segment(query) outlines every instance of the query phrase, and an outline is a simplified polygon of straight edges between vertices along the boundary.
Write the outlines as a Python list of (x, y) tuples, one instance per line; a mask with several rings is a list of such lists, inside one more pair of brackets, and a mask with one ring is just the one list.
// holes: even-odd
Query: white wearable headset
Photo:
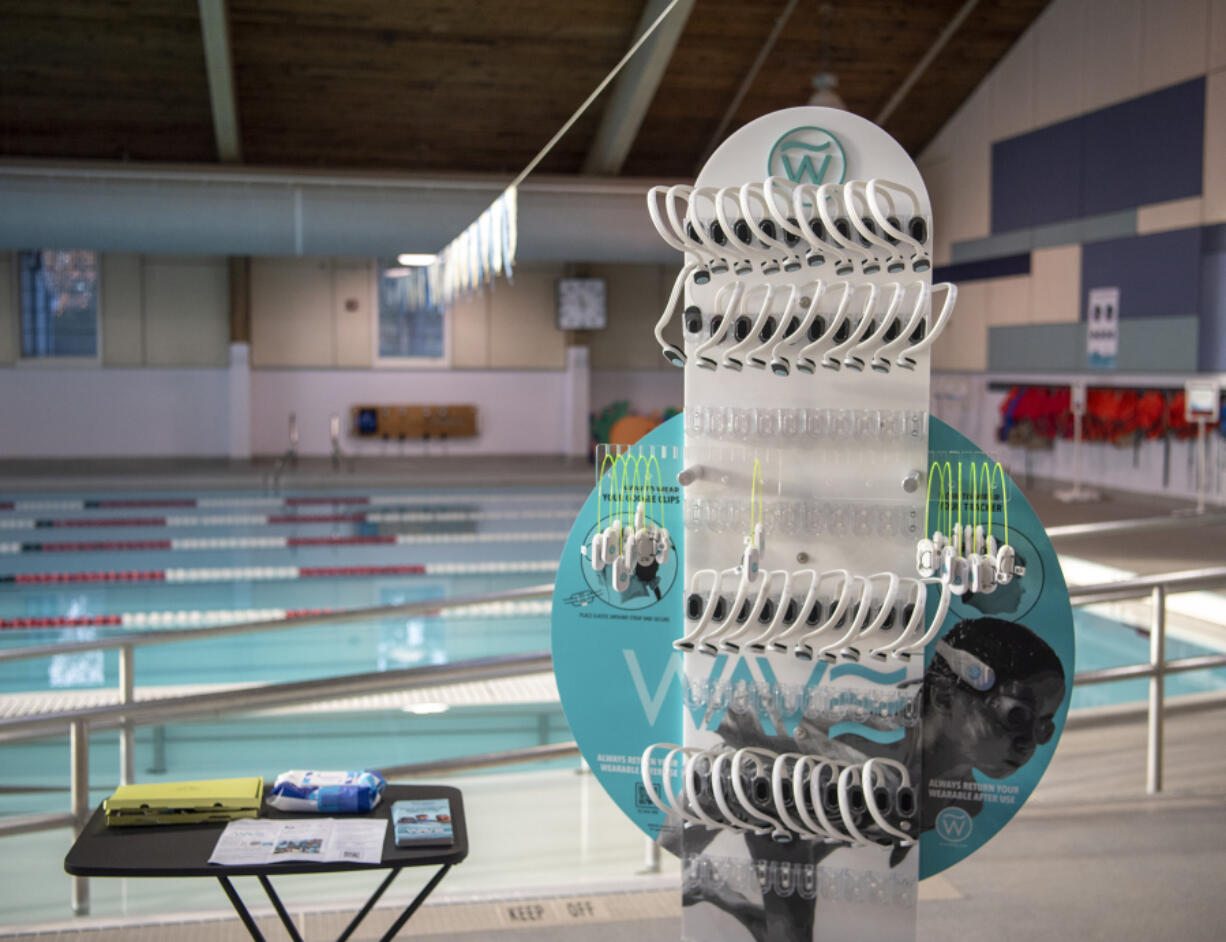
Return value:
[(927, 579), (922, 581), (927, 585), (940, 584), (941, 590), (936, 611), (926, 630), (919, 637), (897, 646), (889, 645), (880, 650), (886, 655), (909, 659), (917, 654), (922, 657), (925, 649), (939, 634), (949, 609), (952, 593), (947, 583)]
[(853, 328), (849, 330), (847, 338), (843, 342), (838, 342), (827, 350), (820, 361), (822, 367), (837, 371), (845, 365), (845, 357), (849, 356), (850, 351), (864, 341), (865, 336), (874, 325), (873, 313), (880, 290), (878, 284), (858, 284), (852, 289), (852, 293), (857, 292), (862, 288), (867, 288), (867, 295), (860, 313), (860, 317)]
[[(792, 791), (795, 802), (797, 815), (804, 826), (800, 831), (803, 836), (810, 836), (814, 839), (829, 842), (842, 839), (824, 826), (822, 822), (809, 813), (809, 805), (814, 805), (814, 815), (820, 810), (820, 801), (815, 801), (814, 784), (822, 767), (830, 767), (831, 761), (819, 756), (803, 755), (795, 760), (792, 770)], [(814, 766), (813, 770), (808, 769), (810, 765)]]
[[(786, 273), (794, 273), (802, 269), (803, 261), (800, 256), (799, 247), (803, 242), (799, 233), (786, 229), (773, 218), (765, 189), (766, 185), (752, 182), (741, 185), (739, 197), (742, 214), (755, 237), (772, 252), (763, 263), (762, 274), (774, 274), (780, 266)], [(753, 205), (756, 201), (761, 212), (755, 216)]]
[[(766, 651), (770, 649), (781, 649), (780, 641), (796, 630), (798, 626), (805, 628), (804, 620), (814, 604), (821, 579), (821, 575), (814, 569), (790, 571), (789, 578), (785, 580), (778, 610), (772, 620), (769, 627), (758, 636), (742, 645), (755, 651)], [(791, 584), (793, 580), (797, 581), (808, 578), (808, 587), (801, 602), (797, 603)], [(790, 609), (793, 613), (790, 619), (788, 613)], [(781, 647), (786, 651), (786, 643)]]
[(870, 215), (867, 198), (865, 181), (846, 181), (843, 187), (843, 197), (850, 225), (858, 236), (861, 244), (870, 250), (869, 256), (862, 264), (862, 272), (867, 275), (880, 273), (884, 261), (887, 265), (895, 253), (893, 245), (878, 232), (878, 223)]
[[(798, 794), (794, 781), (796, 768), (802, 761), (811, 758), (799, 753), (783, 753), (776, 758), (772, 768), (771, 783), (775, 809), (783, 825), (803, 839), (812, 840), (822, 839), (826, 836), (815, 827), (810, 827), (802, 814), (803, 804), (803, 794)], [(791, 793), (791, 803), (801, 821), (797, 821), (788, 809), (788, 789)], [(790, 761), (792, 770), (787, 769)]]
[[(835, 790), (835, 799), (833, 803), (838, 808), (837, 784), (843, 771), (851, 767), (848, 763), (830, 759), (821, 759), (815, 765), (809, 777), (809, 790), (816, 817), (821, 827), (828, 835), (829, 841), (853, 844), (854, 840), (846, 833), (840, 830), (830, 819), (826, 807), (824, 788), (831, 785)], [(821, 771), (827, 767), (830, 771), (830, 777), (826, 783), (821, 782)]]
[(870, 656), (884, 661), (896, 650), (924, 636), (924, 627), (928, 586), (932, 583), (919, 579), (907, 579), (914, 587), (909, 603), (912, 609), (898, 637), (891, 642), (878, 646), (869, 652)]
[(885, 788), (885, 776), (879, 769), (890, 768), (897, 772), (900, 778), (900, 783), (894, 793), (893, 806), (901, 820), (897, 828), (888, 821), (885, 810), (878, 805), (878, 786), (865, 789), (865, 801), (869, 814), (880, 829), (891, 836), (899, 839), (902, 846), (909, 846), (915, 842), (917, 836), (905, 829), (912, 826), (908, 819), (914, 816), (918, 810), (908, 770), (902, 762), (890, 758), (874, 757), (864, 762), (863, 777), (871, 783), (875, 778), (883, 783), (881, 787)]
[[(686, 236), (685, 225), (676, 212), (676, 202), (680, 200), (686, 203), (686, 215), (688, 215), (688, 203), (693, 187), (686, 185), (656, 186), (649, 189), (647, 196), (648, 212), (654, 226), (665, 243), (675, 250), (697, 256), (700, 260), (693, 269), (695, 284), (706, 284), (710, 279), (710, 255), (704, 247), (693, 244)], [(660, 215), (660, 194), (664, 197), (665, 220)]]
[(845, 571), (839, 570), (823, 572), (811, 569), (798, 571), (793, 575), (797, 577), (806, 575), (811, 576), (809, 586), (796, 618), (789, 629), (769, 640), (769, 649), (784, 653), (790, 650), (791, 644), (802, 636), (812, 633), (819, 623), (815, 620), (810, 623), (810, 618), (816, 610), (820, 618), (820, 601), (818, 595), (821, 584), (829, 577), (837, 576), (841, 578), (845, 575)]
[[(673, 642), (673, 646), (680, 650), (693, 650), (711, 623), (722, 598), (721, 593), (724, 579), (728, 574), (737, 574), (737, 569), (733, 568), (721, 571), (713, 569), (698, 570), (691, 576), (691, 588), (687, 598), (687, 606), (690, 596), (702, 597), (696, 588), (700, 577), (711, 577), (711, 589), (694, 627), (680, 638)], [(725, 618), (731, 617), (729, 613), (725, 612)]]
[(866, 358), (874, 365), (874, 369), (881, 371), (876, 365), (878, 361), (877, 352), (885, 342), (884, 338), (892, 328), (899, 329), (902, 325), (897, 323), (897, 315), (905, 290), (901, 282), (891, 282), (880, 286), (884, 289), (891, 290), (891, 295), (881, 319), (874, 327), (870, 325), (870, 335), (850, 349), (843, 362), (844, 367), (858, 371), (863, 370)]
[(744, 647), (757, 651), (764, 651), (770, 639), (778, 635), (786, 614), (791, 597), (791, 582), (793, 573), (789, 570), (779, 570), (783, 576), (782, 584), (778, 603), (775, 610), (765, 628), (761, 628), (756, 636), (743, 643)]
[(853, 844), (863, 846), (871, 846), (877, 843), (863, 834), (857, 826), (855, 818), (862, 818), (867, 811), (867, 801), (866, 794), (869, 788), (869, 783), (863, 775), (860, 766), (852, 765), (842, 770), (838, 777), (837, 790), (841, 821)]
[(718, 757), (727, 751), (726, 747), (719, 746), (705, 751), (696, 751), (688, 758), (684, 768), (683, 779), (683, 789), (688, 806), (696, 817), (708, 827), (719, 829), (727, 827), (726, 822), (712, 817), (703, 810), (700, 799), (701, 791), (700, 773), (697, 768), (699, 762), (705, 758), (708, 762), (708, 783), (714, 795), (714, 774)]
[(814, 645), (822, 640), (844, 616), (856, 593), (856, 587), (861, 580), (844, 569), (823, 572), (822, 577), (841, 577), (842, 581), (841, 588), (826, 620), (797, 638), (791, 650), (793, 656), (805, 660), (815, 659), (816, 655)]
[(674, 366), (683, 367), (686, 362), (686, 354), (682, 348), (665, 340), (663, 332), (671, 320), (677, 305), (682, 296), (685, 282), (689, 275), (699, 267), (695, 264), (691, 263), (682, 268), (675, 281), (662, 315), (655, 326), (654, 335), (661, 348), (661, 352), (666, 360)]
[(755, 329), (750, 336), (760, 342), (746, 353), (746, 361), (750, 366), (764, 370), (769, 365), (766, 358), (768, 349), (773, 351), (778, 343), (778, 338), (788, 332), (788, 326), (795, 317), (795, 312), (798, 307), (800, 295), (798, 286), (790, 283), (786, 288), (788, 295), (775, 327), (771, 328), (770, 323), (772, 315), (768, 314), (760, 329), (755, 324)]
[(846, 629), (842, 634), (828, 641), (814, 652), (814, 659), (821, 658), (831, 661), (835, 660), (844, 653), (848, 645), (861, 631), (870, 609), (872, 592), (870, 577), (855, 576), (851, 577), (860, 585), (859, 597), (854, 607)]
[[(771, 176), (762, 182), (762, 190), (768, 211), (785, 236), (791, 235), (796, 240), (797, 258), (803, 257), (803, 264), (810, 268), (820, 267), (825, 263), (827, 254), (833, 254), (834, 248), (820, 238), (821, 222), (812, 220), (804, 211), (804, 198), (797, 200), (797, 193), (802, 185), (783, 178)], [(788, 188), (789, 192), (782, 197), (789, 213), (780, 210), (779, 199), (775, 191), (776, 186)]]
[(662, 749), (670, 750), (666, 754), (662, 769), (666, 795), (674, 796), (668, 782), (668, 777), (672, 756), (677, 753), (683, 751), (683, 747), (675, 744), (661, 742), (649, 745), (643, 752), (640, 762), (640, 775), (647, 795), (654, 805), (667, 814), (676, 811), (671, 802), (666, 802), (658, 793), (650, 770), (651, 755), (657, 750)]
[[(854, 274), (858, 260), (861, 268), (872, 265), (874, 257), (870, 251), (860, 244), (850, 220), (854, 206), (850, 205), (843, 184), (821, 184), (816, 191), (818, 215), (826, 229), (828, 240), (834, 244), (842, 258), (835, 273), (844, 276)], [(831, 201), (846, 215), (838, 218), (830, 217), (829, 206)], [(840, 227), (839, 222), (844, 222), (844, 227)]]
[(944, 289), (946, 293), (945, 299), (940, 313), (935, 322), (926, 328), (925, 335), (917, 342), (905, 348), (898, 354), (897, 364), (900, 368), (913, 369), (916, 364), (914, 357), (929, 348), (941, 334), (949, 320), (956, 302), (957, 294), (957, 287), (951, 283), (942, 283), (932, 287), (934, 295), (937, 290)]
[[(694, 187), (690, 192), (683, 237), (692, 243), (696, 240), (702, 251), (712, 258), (708, 268), (712, 276), (726, 273), (729, 269), (727, 246), (728, 238), (722, 227), (718, 228), (719, 237), (723, 238), (722, 244), (717, 237), (715, 227), (718, 223), (715, 211), (721, 191), (719, 187)], [(711, 205), (711, 223), (704, 224), (699, 211), (700, 205), (704, 200)]]
[(713, 765), (711, 778), (712, 790), (717, 806), (726, 819), (728, 827), (734, 830), (751, 832), (764, 836), (770, 833), (770, 828), (758, 823), (740, 818), (733, 810), (728, 795), (724, 793), (723, 765), (732, 761), (734, 753), (730, 752), (725, 752), (717, 756)]
[(744, 747), (734, 752), (731, 768), (731, 785), (741, 806), (748, 814), (762, 822), (757, 833), (770, 835), (773, 840), (779, 843), (789, 843), (793, 838), (792, 834), (779, 819), (767, 814), (756, 807), (750, 797), (746, 794), (741, 772), (746, 761), (751, 761), (756, 771), (755, 779), (765, 780), (770, 795), (770, 776), (762, 773), (772, 768), (777, 754), (769, 750), (756, 747)]
[[(745, 291), (745, 282), (737, 281), (722, 286), (716, 296), (710, 337), (698, 346), (694, 354), (696, 364), (701, 368), (715, 370), (719, 364), (714, 358), (707, 356), (707, 352), (723, 343), (728, 334), (740, 305), (741, 299)], [(721, 303), (726, 301), (721, 310)]]
[[(827, 286), (823, 280), (819, 279), (801, 285), (807, 289), (811, 284), (813, 288), (806, 312), (794, 329), (788, 329), (787, 324), (772, 339), (769, 368), (777, 376), (788, 376), (792, 368), (792, 362), (783, 351), (804, 342), (812, 326), (819, 317), (819, 307)], [(824, 333), (824, 329), (819, 331), (819, 335)], [(797, 297), (798, 302), (803, 299)]]
[(847, 311), (856, 289), (848, 280), (830, 283), (828, 291), (842, 290), (841, 297), (824, 330), (815, 338), (797, 351), (795, 358), (795, 367), (798, 371), (811, 374), (815, 373), (819, 360), (824, 363), (828, 358), (829, 352), (841, 327), (847, 319)]
[[(766, 284), (756, 284), (743, 293), (741, 311), (730, 312), (730, 316), (735, 316), (732, 328), (734, 344), (722, 356), (720, 365), (739, 371), (744, 367), (746, 352), (760, 342), (757, 337), (765, 328), (772, 315), (776, 291), (773, 286)], [(744, 310), (750, 306), (749, 298), (760, 289), (763, 295), (758, 314), (752, 319)], [(744, 336), (738, 340), (736, 335), (744, 328)], [(794, 286), (790, 286), (792, 293), (796, 290)]]
[[(880, 179), (869, 180), (865, 189), (868, 206), (882, 232), (887, 238), (896, 240), (899, 245), (911, 247), (912, 255), (909, 260), (903, 259), (900, 253), (896, 257), (904, 267), (908, 260), (912, 271), (921, 272), (928, 270), (931, 264), (926, 243), (930, 235), (930, 229), (920, 212), (921, 207), (915, 193), (905, 186)], [(900, 222), (882, 214), (878, 194), (884, 199), (890, 213), (896, 209), (889, 192), (903, 194), (911, 201), (912, 219), (920, 219), (924, 227), (925, 240), (920, 240), (902, 230)], [(887, 270), (894, 274), (904, 269), (887, 266)]]
[(818, 267), (824, 264), (828, 257), (834, 258), (835, 274), (842, 277), (852, 273), (854, 269), (847, 254), (831, 236), (829, 217), (820, 204), (829, 192), (811, 184), (797, 184), (793, 190), (791, 200), (791, 208), (803, 238), (808, 246), (806, 262), (809, 267)]
[(740, 209), (739, 187), (728, 186), (717, 190), (714, 202), (715, 216), (727, 241), (730, 250), (729, 254), (733, 256), (733, 273), (738, 276), (745, 276), (753, 274), (756, 260), (770, 259), (771, 255), (753, 241), (753, 231), (748, 221), (740, 217), (729, 217), (725, 210), (730, 201), (735, 208)]
[(732, 613), (729, 617), (729, 622), (735, 621), (740, 627), (720, 639), (719, 650), (738, 652), (745, 638), (760, 632), (759, 617), (770, 596), (770, 587), (777, 578), (786, 580), (791, 574), (786, 570), (772, 570), (763, 572), (763, 580), (755, 599), (743, 622), (739, 618), (737, 613)]
[(886, 587), (881, 599), (879, 609), (863, 630), (849, 641), (842, 654), (852, 660), (857, 660), (873, 650), (881, 640), (884, 640), (889, 630), (882, 627), (890, 620), (891, 614), (896, 614), (894, 609), (901, 581), (900, 577), (892, 572), (880, 572), (866, 577), (871, 599), (871, 586), (884, 580)]
[(932, 287), (925, 281), (921, 280), (914, 283), (918, 288), (911, 316), (898, 333), (894, 339), (883, 344), (875, 353), (870, 363), (871, 368), (880, 372), (888, 371), (895, 359), (898, 351), (910, 343), (910, 338), (924, 319), (931, 300)]
[[(739, 623), (738, 614), (746, 603), (750, 588), (759, 579), (760, 571), (742, 565), (735, 595), (721, 626), (715, 630), (705, 634), (697, 642), (705, 653), (718, 653), (718, 643), (721, 638), (739, 631), (737, 627)], [(763, 597), (769, 583), (769, 574), (766, 574), (759, 586), (759, 597)]]

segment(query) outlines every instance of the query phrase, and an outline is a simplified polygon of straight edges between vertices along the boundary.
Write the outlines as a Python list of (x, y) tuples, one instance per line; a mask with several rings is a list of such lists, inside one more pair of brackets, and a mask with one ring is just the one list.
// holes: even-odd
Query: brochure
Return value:
[(223, 831), (208, 863), (233, 866), (269, 864), (287, 862), (338, 862), (368, 864), (381, 864), (387, 819), (356, 819), (313, 818), (301, 820), (273, 819), (238, 820), (230, 822)]

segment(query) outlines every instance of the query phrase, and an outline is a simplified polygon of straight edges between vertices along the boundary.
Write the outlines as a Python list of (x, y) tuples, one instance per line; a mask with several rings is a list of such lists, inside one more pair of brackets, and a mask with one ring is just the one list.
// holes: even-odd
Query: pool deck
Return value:
[[(1226, 702), (1204, 700), (1198, 709), (1172, 708), (1166, 724), (1166, 789), (1157, 797), (1144, 794), (1146, 720), (1135, 707), (1113, 708), (1071, 720), (1044, 780), (1011, 825), (972, 858), (921, 885), (918, 938), (924, 942), (985, 938), (1000, 942), (1060, 939), (1127, 941), (1175, 938), (1185, 942), (1220, 939), (1226, 920)], [(500, 814), (484, 850), (451, 874), (436, 898), (410, 924), (405, 936), (431, 941), (487, 942), (523, 939), (601, 942), (635, 936), (638, 942), (674, 942), (681, 936), (676, 864), (666, 865), (664, 876), (632, 877), (624, 866), (638, 839), (615, 813), (602, 817), (588, 839), (598, 848), (621, 843), (620, 876), (570, 883), (558, 847), (566, 838), (535, 827), (530, 809), (582, 790), (574, 784), (590, 777), (554, 771), (527, 784), (523, 796), (504, 783), (499, 799), (525, 812)], [(327, 461), (308, 460), (281, 482), (288, 489), (358, 490), (381, 487), (472, 486), (582, 486), (593, 479), (590, 465), (527, 457), (491, 462), (452, 457), (361, 461), (357, 473), (332, 472)], [(0, 463), (0, 492), (105, 489), (183, 490), (201, 487), (257, 489), (269, 466), (151, 467), (149, 462), (116, 462), (113, 467)], [(1060, 553), (1141, 574), (1216, 566), (1226, 561), (1226, 524), (1201, 528), (1061, 539)], [(92, 918), (37, 926), (37, 932), (0, 927), (0, 939), (79, 942), (237, 940), (247, 937), (220, 899), (185, 907), (176, 917)], [(1039, 481), (1026, 492), (1045, 526), (1168, 515), (1186, 504), (1142, 495), (1109, 493), (1101, 504), (1065, 505), (1053, 499), (1051, 486)], [(308, 940), (334, 937), (347, 918), (343, 910), (323, 908), (309, 897), (289, 902)], [(560, 869), (555, 885), (514, 891), (494, 889), (537, 859)], [(548, 919), (527, 929), (517, 928), (509, 909), (527, 901), (539, 902)], [(567, 903), (590, 904), (594, 913), (581, 932), (565, 918)], [(392, 908), (379, 908), (357, 939), (375, 938), (393, 916)], [(257, 911), (270, 938), (282, 933), (269, 911)], [(456, 779), (477, 804), (481, 778)]]
[[(1173, 713), (1166, 726), (1166, 791), (1152, 798), (1144, 792), (1145, 725), (1143, 719), (1071, 723), (1041, 784), (1011, 825), (970, 859), (921, 884), (918, 939), (923, 942), (986, 938), (1006, 942), (1049, 942), (1052, 938), (1128, 942), (1169, 938), (1189, 942), (1219, 940), (1226, 920), (1226, 894), (1221, 892), (1226, 866), (1226, 791), (1221, 744), (1226, 738), (1226, 701), (1209, 710)], [(504, 942), (518, 940), (604, 942), (634, 936), (638, 942), (676, 942), (680, 937), (680, 895), (676, 875), (629, 877), (593, 885), (560, 885), (515, 893), (464, 890), (465, 869), (502, 872), (560, 839), (534, 830), (529, 819), (507, 814), (498, 826), (515, 831), (456, 869), (403, 935), (426, 942)], [(246, 937), (233, 915), (215, 912), (116, 924), (117, 920), (93, 919), (39, 926), (38, 933), (0, 930), (0, 939), (36, 942), (156, 942), (173, 936), (179, 942), (237, 942)], [(346, 920), (348, 911), (300, 903), (289, 905), (308, 941), (335, 937)], [(374, 939), (396, 914), (392, 907), (379, 907), (356, 939)], [(544, 918), (530, 928), (516, 927), (509, 911), (526, 903), (539, 904)], [(593, 912), (581, 932), (568, 917), (568, 902)], [(270, 939), (282, 936), (270, 909), (255, 910)], [(550, 773), (564, 786), (571, 772)], [(475, 786), (472, 779), (458, 780), (467, 791)]]

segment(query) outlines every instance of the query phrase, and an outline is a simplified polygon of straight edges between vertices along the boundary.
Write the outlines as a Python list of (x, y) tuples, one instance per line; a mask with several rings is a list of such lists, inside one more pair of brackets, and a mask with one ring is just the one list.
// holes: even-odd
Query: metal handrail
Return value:
[(0, 719), (0, 742), (45, 735), (65, 729), (78, 722), (85, 722), (93, 730), (117, 726), (123, 721), (133, 722), (205, 716), (287, 706), (357, 694), (372, 694), (391, 690), (402, 691), (434, 687), (446, 684), (506, 678), (551, 671), (553, 661), (548, 651), (527, 653), (383, 671), (228, 689), (177, 697), (72, 709), (30, 716)]
[[(299, 704), (315, 699), (394, 689), (416, 689), (461, 681), (516, 676), (550, 670), (553, 661), (547, 652), (228, 690), (135, 703), (132, 653), (136, 646), (403, 615), (421, 615), (469, 605), (551, 596), (553, 586), (537, 586), (508, 592), (427, 601), (184, 630), (160, 631), (0, 652), (0, 662), (71, 652), (120, 648), (120, 704), (0, 721), (0, 741), (68, 728), (70, 736), (72, 812), (65, 814), (31, 815), (0, 820), (0, 836), (72, 825), (79, 831), (88, 816), (88, 737), (91, 729), (121, 726), (121, 782), (132, 781), (131, 731), (137, 723), (150, 718), (189, 717)], [(1226, 654), (1165, 661), (1166, 596), (1170, 592), (1183, 592), (1226, 585), (1226, 566), (1130, 578), (1114, 582), (1069, 587), (1070, 600), (1076, 605), (1150, 597), (1152, 605), (1149, 663), (1084, 672), (1075, 676), (1075, 684), (1091, 684), (1146, 677), (1150, 681), (1147, 746), (1147, 791), (1157, 793), (1162, 787), (1164, 680), (1165, 674), (1226, 666)], [(435, 774), (575, 754), (574, 742), (390, 768), (388, 774)], [(73, 910), (88, 913), (88, 882), (83, 878), (73, 878)]]
[(1211, 526), (1226, 525), (1226, 511), (1181, 515), (1158, 515), (1150, 517), (1055, 526), (1046, 529), (1046, 534), (1051, 541), (1082, 536), (1098, 536), (1128, 533), (1197, 528)]

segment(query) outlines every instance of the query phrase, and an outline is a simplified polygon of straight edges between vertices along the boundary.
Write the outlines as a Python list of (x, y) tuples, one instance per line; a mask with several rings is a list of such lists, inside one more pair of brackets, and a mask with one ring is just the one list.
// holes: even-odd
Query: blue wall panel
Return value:
[(1012, 138), (993, 143), (991, 158), (991, 226), (994, 233), (1055, 222), (1081, 215), (1082, 131), (1079, 119), (1073, 119)]
[(1196, 196), (1202, 192), (1205, 85), (1203, 77), (1083, 115), (1083, 195), (1079, 215), (1099, 214), (1147, 204)]
[(1159, 317), (1196, 314), (1201, 308), (1201, 262), (1203, 230), (1199, 227), (1087, 244), (1082, 245), (1081, 289), (1081, 317), (1085, 318), (1086, 293), (1093, 287), (1119, 286), (1120, 292), (1120, 318)]
[(1122, 210), (1137, 206), (1200, 195), (1203, 184), (1203, 157), (1205, 81), (1202, 77), (1012, 138), (993, 143), (991, 151), (991, 227), (996, 233)]
[(1200, 328), (1198, 342), (1198, 369), (1202, 371), (1226, 372), (1226, 223), (1203, 228), (1201, 287)]
[(933, 283), (950, 281), (956, 284), (971, 281), (1030, 274), (1031, 270), (1031, 253), (959, 263), (936, 267), (933, 271)]

